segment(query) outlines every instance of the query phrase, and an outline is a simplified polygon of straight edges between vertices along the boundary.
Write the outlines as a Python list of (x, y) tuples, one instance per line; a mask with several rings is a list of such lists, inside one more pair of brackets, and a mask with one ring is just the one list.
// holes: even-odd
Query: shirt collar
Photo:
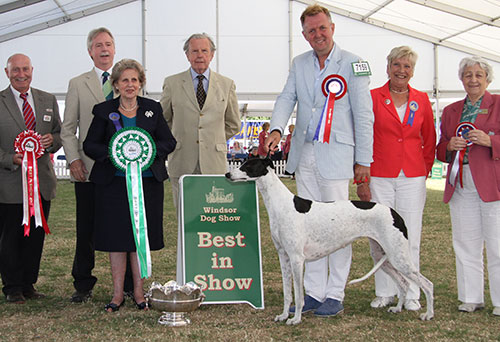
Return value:
[(96, 73), (98, 77), (98, 79), (102, 79), (102, 74), (107, 71), (111, 76), (111, 72), (108, 70), (102, 70), (99, 68), (95, 66), (94, 65), (94, 70)]
[[(11, 90), (15, 98), (20, 98), (21, 93), (15, 89), (11, 84), (10, 86)], [(31, 89), (30, 87), (26, 93), (28, 94), (28, 99), (31, 95)]]
[[(199, 74), (191, 67), (190, 70), (192, 78), (192, 80), (195, 80)], [(206, 68), (208, 69), (201, 75), (204, 75), (207, 80), (209, 80), (210, 72), (210, 68)]]
[[(324, 64), (326, 69), (333, 55), (334, 51), (336, 47), (336, 46), (335, 42), (329, 54), (326, 59)], [(315, 51), (313, 50), (314, 61), (315, 65), (319, 68), (319, 60), (317, 55)]]

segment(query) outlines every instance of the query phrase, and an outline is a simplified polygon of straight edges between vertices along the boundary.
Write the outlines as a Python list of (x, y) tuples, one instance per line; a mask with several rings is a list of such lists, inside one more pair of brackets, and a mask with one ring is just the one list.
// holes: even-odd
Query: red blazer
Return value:
[[(493, 95), (488, 92), (485, 92), (480, 108), (484, 110), (478, 114), (474, 124), (479, 129), (490, 135), (492, 144), (491, 148), (473, 144), (469, 149), (469, 164), (474, 183), (481, 199), (485, 202), (488, 202), (500, 200), (500, 95)], [(455, 157), (456, 152), (452, 153), (448, 152), (446, 148), (451, 137), (455, 136), (455, 131), (460, 119), (465, 100), (466, 99), (453, 103), (444, 108), (443, 114), (441, 120), (441, 135), (439, 143), (437, 147), (437, 158), (441, 161), (450, 163), (448, 170), (446, 185), (444, 195), (444, 202), (448, 203), (453, 194), (455, 187), (451, 186), (448, 181), (452, 163)], [(460, 186), (458, 182), (455, 186)]]
[[(373, 157), (374, 161), (371, 165), (371, 176), (392, 178), (397, 177), (402, 169), (407, 177), (428, 176), (434, 161), (436, 141), (436, 136), (433, 113), (427, 94), (416, 90), (409, 86), (409, 99), (404, 119), (402, 124), (392, 100), (389, 89), (389, 81), (384, 86), (371, 90), (375, 120), (374, 125), (374, 140)], [(410, 105), (413, 101), (417, 104), (418, 108), (415, 112), (412, 127), (407, 123), (410, 111)]]

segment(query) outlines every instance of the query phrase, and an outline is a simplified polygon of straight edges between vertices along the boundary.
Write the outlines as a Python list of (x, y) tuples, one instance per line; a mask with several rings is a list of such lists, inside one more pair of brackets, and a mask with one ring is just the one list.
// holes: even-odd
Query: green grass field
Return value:
[[(98, 278), (92, 301), (84, 304), (71, 304), (69, 298), (73, 291), (71, 272), (75, 240), (75, 212), (73, 185), (66, 181), (59, 181), (57, 198), (53, 201), (49, 222), (52, 233), (46, 239), (37, 289), (47, 295), (46, 299), (28, 302), (23, 305), (7, 304), (4, 298), (0, 299), (0, 341), (367, 341), (500, 341), (500, 318), (491, 314), (492, 309), (488, 288), (486, 292), (486, 309), (472, 314), (458, 313), (454, 255), (451, 242), (451, 230), (448, 206), (442, 203), (442, 191), (429, 189), (424, 217), (421, 253), (421, 272), (434, 283), (435, 297), (435, 319), (429, 322), (420, 322), (418, 313), (406, 311), (400, 314), (390, 314), (384, 309), (372, 309), (369, 305), (374, 296), (374, 278), (346, 288), (345, 312), (342, 316), (333, 318), (317, 318), (307, 313), (299, 326), (287, 326), (283, 323), (274, 323), (273, 318), (282, 311), (282, 285), (278, 257), (270, 237), (267, 214), (262, 202), (260, 207), (265, 309), (256, 310), (247, 305), (207, 305), (190, 314), (192, 324), (186, 327), (170, 328), (156, 323), (160, 313), (153, 311), (139, 312), (130, 300), (116, 313), (106, 313), (102, 307), (111, 300), (112, 286), (107, 253), (97, 252), (95, 274)], [(175, 221), (169, 182), (165, 186), (165, 249), (153, 253), (153, 276), (145, 282), (145, 290), (154, 281), (165, 282), (175, 278), (177, 225)], [(360, 277), (372, 267), (367, 240), (360, 240), (353, 245), (354, 251), (350, 278)], [(295, 192), (295, 183), (285, 179), (286, 184)]]

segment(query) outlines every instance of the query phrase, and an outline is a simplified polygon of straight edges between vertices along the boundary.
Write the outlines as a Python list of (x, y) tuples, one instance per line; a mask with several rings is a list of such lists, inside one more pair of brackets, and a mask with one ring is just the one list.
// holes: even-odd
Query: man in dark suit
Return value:
[[(73, 283), (75, 290), (71, 297), (71, 302), (78, 303), (85, 302), (91, 298), (93, 288), (97, 279), (92, 273), (95, 261), (94, 242), (94, 184), (88, 180), (94, 161), (85, 154), (82, 147), (93, 117), (92, 112), (94, 105), (113, 98), (113, 93), (109, 78), (115, 55), (115, 47), (113, 35), (107, 28), (101, 27), (89, 32), (87, 40), (87, 48), (94, 65), (92, 69), (70, 80), (65, 103), (64, 120), (62, 125), (61, 136), (67, 162), (69, 166), (71, 179), (75, 186), (76, 208), (76, 244), (75, 255), (72, 269)], [(125, 285), (125, 291), (129, 293), (133, 288), (128, 264)]]
[(14, 142), (18, 134), (27, 129), (23, 113), (28, 108), (34, 112), (35, 120), (35, 126), (34, 130), (42, 136), (41, 143), (46, 152), (37, 160), (38, 168), (39, 189), (44, 216), (48, 219), (50, 208), (50, 201), (56, 196), (56, 178), (49, 154), (54, 153), (61, 147), (60, 132), (60, 120), (58, 106), (56, 99), (53, 95), (30, 87), (33, 69), (30, 58), (22, 54), (15, 54), (8, 59), (5, 71), (11, 85), (0, 93), (0, 238), (0, 272), (3, 284), (3, 291), (8, 302), (17, 303), (23, 303), (27, 299), (37, 299), (45, 296), (34, 288), (38, 276), (45, 232), (41, 227), (35, 227), (34, 218), (31, 219), (31, 228), (28, 236), (24, 236), (23, 222), (23, 190), (21, 168), (23, 155), (14, 151)]

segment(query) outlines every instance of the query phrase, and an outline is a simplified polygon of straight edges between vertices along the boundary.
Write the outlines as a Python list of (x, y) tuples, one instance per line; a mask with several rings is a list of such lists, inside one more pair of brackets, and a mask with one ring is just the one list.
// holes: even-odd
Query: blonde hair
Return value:
[(300, 18), (301, 24), (303, 27), (306, 17), (309, 16), (314, 16), (318, 14), (323, 13), (326, 15), (330, 22), (331, 23), (332, 21), (330, 11), (326, 8), (318, 4), (314, 4), (307, 7), (303, 12)]

